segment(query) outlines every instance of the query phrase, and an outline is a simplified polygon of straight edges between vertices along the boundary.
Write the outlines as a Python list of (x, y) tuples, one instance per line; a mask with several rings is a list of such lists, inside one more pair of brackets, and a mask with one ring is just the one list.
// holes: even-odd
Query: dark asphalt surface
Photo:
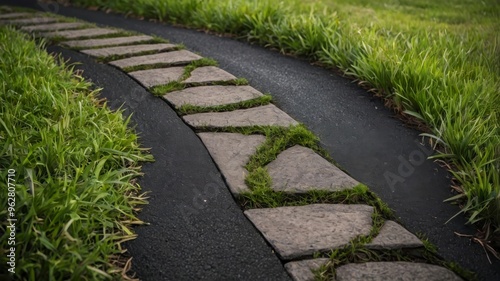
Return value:
[(143, 280), (290, 280), (281, 263), (270, 247), (243, 214), (228, 190), (215, 165), (200, 139), (195, 134), (177, 115), (168, 105), (159, 98), (152, 95), (125, 74), (110, 66), (97, 63), (85, 55), (58, 47), (49, 47), (48, 52), (60, 53), (71, 62), (82, 62), (76, 68), (84, 71), (82, 75), (104, 89), (100, 95), (108, 99), (110, 108), (117, 109), (125, 103), (126, 115), (133, 113), (132, 120), (140, 137), (140, 141), (143, 147), (150, 147), (155, 159), (155, 163), (146, 163), (143, 167), (144, 176), (139, 182), (144, 191), (150, 191), (148, 204), (140, 214), (140, 218), (151, 225), (135, 228), (139, 238), (124, 245), (133, 256), (133, 268)]
[[(497, 259), (490, 265), (481, 247), (455, 235), (454, 232), (472, 234), (476, 231), (472, 227), (464, 226), (465, 220), (462, 215), (445, 224), (447, 220), (459, 211), (458, 207), (442, 202), (453, 195), (450, 191), (450, 177), (444, 169), (429, 160), (422, 160), (422, 156), (428, 154), (428, 148), (420, 146), (419, 132), (405, 127), (383, 104), (347, 79), (319, 67), (310, 65), (307, 61), (284, 56), (273, 51), (228, 38), (223, 38), (197, 31), (126, 18), (117, 15), (72, 8), (37, 5), (29, 1), (0, 1), (6, 3), (29, 6), (97, 23), (165, 37), (174, 43), (184, 43), (188, 49), (219, 61), (220, 67), (237, 76), (247, 78), (252, 86), (261, 91), (271, 93), (277, 106), (305, 125), (320, 137), (323, 146), (337, 162), (356, 179), (366, 184), (374, 191), (394, 210), (404, 226), (414, 233), (424, 233), (439, 249), (439, 253), (444, 257), (478, 273), (482, 280), (500, 280), (500, 263)], [(193, 156), (188, 142), (175, 132), (165, 147), (168, 153), (176, 153), (181, 164), (198, 156)], [(168, 164), (164, 170), (171, 183), (184, 179), (183, 173), (194, 170), (190, 165)], [(96, 81), (101, 81), (108, 71), (96, 74), (93, 63), (83, 55), (73, 55), (80, 61), (85, 61), (86, 75)], [(153, 199), (141, 218), (147, 221), (157, 211), (171, 217), (170, 211), (156, 210)], [(138, 125), (145, 138), (146, 130), (156, 132), (160, 123)], [(96, 84), (106, 88), (104, 95), (112, 87), (121, 87), (121, 82), (106, 80), (108, 84)], [(156, 106), (151, 98), (144, 98), (152, 103), (139, 104), (146, 111), (153, 111)], [(178, 119), (165, 127), (170, 132), (182, 128)], [(141, 262), (134, 251), (142, 250), (131, 245), (130, 250), (134, 255), (135, 263)], [(150, 241), (145, 241), (149, 245), (142, 248), (154, 247), (156, 251), (164, 251)], [(177, 227), (182, 227), (183, 223), (178, 217), (171, 222)], [(171, 150), (180, 146), (187, 146), (188, 152)], [(201, 212), (203, 216), (212, 212), (212, 205)], [(189, 201), (188, 195), (167, 194), (175, 198), (180, 196)], [(145, 182), (149, 177), (157, 179), (154, 175), (148, 175), (147, 164), (144, 169), (146, 173)], [(197, 254), (189, 251), (189, 260)], [(150, 254), (144, 261), (157, 257)], [(190, 173), (191, 177), (201, 176), (196, 173)], [(135, 100), (127, 100), (133, 107)], [(144, 230), (138, 228), (140, 238)], [(193, 234), (193, 239), (203, 239)], [(182, 250), (177, 246), (180, 258)], [(103, 65), (99, 68), (112, 69)], [(203, 170), (214, 168), (210, 165)], [(158, 198), (161, 202), (166, 198)]]

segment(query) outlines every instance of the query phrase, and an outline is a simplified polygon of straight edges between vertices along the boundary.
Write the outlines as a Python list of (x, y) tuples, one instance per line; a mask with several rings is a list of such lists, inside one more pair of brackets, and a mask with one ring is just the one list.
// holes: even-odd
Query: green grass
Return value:
[[(129, 227), (142, 223), (134, 214), (146, 201), (134, 179), (141, 175), (139, 162), (153, 160), (138, 144), (138, 138), (128, 126), (129, 120), (122, 117), (121, 111), (112, 112), (97, 98), (98, 91), (91, 90), (91, 84), (72, 73), (72, 69), (43, 51), (42, 46), (10, 28), (0, 27), (0, 141), (0, 188), (0, 206), (7, 206), (7, 169), (15, 169), (15, 215), (18, 220), (16, 232), (16, 256), (17, 258), (14, 280), (121, 280), (123, 261), (121, 243), (136, 237)], [(7, 240), (7, 209), (2, 207), (0, 228), (2, 249), (8, 249)], [(0, 260), (4, 269), (6, 264), (6, 255), (2, 254)]]
[(215, 106), (195, 106), (187, 104), (188, 105), (183, 105), (177, 108), (178, 112), (182, 115), (186, 115), (190, 114), (210, 112), (217, 112), (232, 111), (238, 109), (245, 109), (260, 106), (266, 105), (272, 102), (272, 98), (270, 95), (263, 95), (263, 96), (249, 100), (244, 101), (232, 104)]
[(234, 34), (244, 39), (277, 49), (284, 53), (307, 57), (328, 67), (334, 67), (355, 78), (378, 95), (389, 100), (393, 107), (408, 115), (416, 117), (432, 129), (430, 134), (424, 134), (438, 146), (439, 151), (435, 158), (444, 158), (452, 168), (453, 174), (460, 184), (463, 195), (458, 198), (471, 222), (490, 230), (493, 236), (500, 237), (500, 135), (499, 131), (500, 81), (499, 21), (500, 5), (496, 0), (477, 1), (463, 0), (442, 1), (422, 0), (356, 1), (340, 0), (279, 1), (275, 0), (209, 0), (205, 1), (145, 0), (137, 2), (126, 0), (103, 1), (97, 0), (74, 0), (77, 4), (97, 6), (117, 11), (219, 32)]

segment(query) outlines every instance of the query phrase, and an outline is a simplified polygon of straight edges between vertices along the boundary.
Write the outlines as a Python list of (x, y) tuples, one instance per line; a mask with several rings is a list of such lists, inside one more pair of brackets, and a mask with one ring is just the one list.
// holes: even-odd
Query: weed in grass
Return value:
[(200, 106), (187, 105), (183, 105), (176, 110), (182, 115), (210, 112), (217, 112), (232, 111), (238, 109), (245, 109), (269, 104), (272, 100), (272, 97), (269, 95), (264, 95), (254, 99), (244, 101), (237, 103), (225, 105), (213, 106), (206, 107)]
[[(380, 262), (397, 262), (402, 261), (409, 262), (428, 263), (443, 266), (451, 270), (466, 280), (477, 280), (477, 276), (473, 273), (460, 267), (453, 263), (444, 262), (441, 258), (429, 252), (424, 248), (389, 250), (375, 250), (364, 248), (364, 237), (358, 237), (345, 247), (331, 251), (332, 252), (326, 256), (330, 259), (328, 263), (322, 266), (318, 269), (314, 271), (315, 276), (315, 280), (334, 280), (336, 275), (336, 268), (349, 263)], [(320, 254), (319, 257), (325, 256)]]
[(156, 86), (149, 89), (150, 92), (156, 96), (162, 96), (166, 94), (167, 93), (184, 89), (186, 86), (186, 84), (176, 81), (172, 81), (165, 85)]
[[(203, 86), (210, 85), (248, 85), (248, 81), (243, 78), (238, 78), (233, 80), (227, 81), (216, 81), (208, 83), (182, 83), (181, 81), (185, 80), (190, 77), (192, 71), (199, 67), (210, 66), (217, 66), (218, 64), (215, 60), (208, 58), (204, 58), (191, 62), (184, 67), (184, 73), (178, 81), (172, 81), (164, 85), (155, 86), (150, 89), (151, 93), (157, 96), (161, 96), (173, 91), (181, 90), (187, 87)], [(124, 71), (129, 72), (139, 70), (151, 69), (160, 68), (164, 65), (161, 64), (157, 64), (153, 65), (133, 67), (125, 68)], [(192, 107), (190, 108), (183, 108), (186, 110), (196, 110)], [(224, 111), (224, 107), (220, 107), (218, 111)], [(202, 108), (198, 108), (196, 109), (203, 110)], [(217, 110), (217, 107), (212, 109)], [(264, 100), (269, 98), (263, 98)], [(241, 104), (244, 106), (246, 104)], [(257, 103), (260, 101), (256, 101)], [(226, 106), (229, 108), (230, 106)]]

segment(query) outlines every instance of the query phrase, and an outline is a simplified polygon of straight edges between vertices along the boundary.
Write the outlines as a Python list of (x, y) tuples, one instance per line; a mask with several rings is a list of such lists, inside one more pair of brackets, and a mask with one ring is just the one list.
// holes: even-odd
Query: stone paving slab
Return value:
[(87, 37), (91, 37), (114, 34), (122, 32), (122, 31), (116, 29), (102, 28), (89, 28), (87, 29), (70, 30), (62, 31), (57, 31), (45, 33), (42, 34), (43, 37), (51, 38), (54, 37), (62, 37), (68, 39), (73, 39)]
[(164, 43), (158, 44), (150, 44), (134, 45), (114, 47), (95, 49), (81, 50), (81, 52), (95, 57), (107, 57), (117, 55), (130, 55), (137, 54), (142, 52), (151, 51), (158, 51), (158, 52), (171, 50), (177, 47), (177, 45)]
[(279, 126), (286, 127), (299, 124), (299, 123), (275, 106), (271, 104), (269, 105), (261, 106), (248, 109), (243, 109), (226, 112), (221, 112), (201, 113), (183, 116), (183, 119), (190, 125), (194, 127), (210, 127), (221, 128), (230, 126), (235, 127), (260, 126)]
[(382, 227), (378, 236), (373, 239), (371, 243), (367, 244), (366, 247), (372, 249), (394, 249), (409, 248), (424, 247), (423, 243), (413, 234), (400, 225), (393, 221), (386, 221)]
[(62, 23), (57, 23), (47, 24), (32, 26), (25, 26), (21, 27), (21, 30), (32, 32), (35, 31), (53, 31), (58, 30), (71, 29), (78, 28), (85, 25), (85, 23), (79, 22), (66, 22)]
[(313, 270), (317, 270), (323, 265), (329, 262), (329, 258), (319, 258), (317, 259), (313, 259), (298, 261), (290, 262), (284, 265), (285, 268), (294, 281), (315, 281)]
[(314, 189), (332, 191), (337, 191), (354, 187), (359, 183), (350, 177), (338, 168), (317, 154), (311, 149), (297, 145), (280, 153), (276, 159), (267, 165), (267, 169), (272, 179), (272, 189), (279, 191), (283, 191), (293, 193), (304, 193)]
[(245, 214), (273, 247), (276, 251), (283, 259), (288, 260), (311, 255), (316, 252), (321, 251), (327, 251), (345, 246), (353, 239), (359, 235), (369, 235), (372, 227), (372, 221), (371, 216), (373, 211), (373, 207), (367, 205), (351, 204), (353, 205), (333, 204), (314, 204), (310, 205), (293, 207), (285, 207), (261, 209), (253, 209), (245, 211)]
[(33, 18), (20, 19), (10, 20), (2, 20), (1, 23), (4, 23), (16, 25), (29, 25), (44, 24), (58, 22), (58, 18), (46, 17), (37, 17)]
[(446, 268), (434, 265), (421, 263), (401, 262), (369, 262), (365, 263), (352, 263), (341, 266), (336, 269), (336, 281), (357, 281), (361, 280), (384, 281), (390, 280), (411, 281), (460, 281), (462, 279)]
[(266, 139), (263, 135), (245, 135), (234, 133), (199, 133), (198, 135), (205, 145), (217, 165), (224, 176), (231, 192), (236, 195), (250, 190), (245, 183), (245, 179), (248, 173), (244, 166), (247, 164), (250, 158), (256, 151), (257, 147), (263, 143)]
[(206, 106), (204, 107), (232, 104), (257, 98), (264, 95), (250, 86), (201, 86), (199, 87), (193, 87), (169, 93), (163, 96), (166, 99), (176, 107), (179, 107), (183, 105)]
[(140, 56), (118, 60), (110, 62), (109, 64), (116, 66), (123, 69), (123, 68), (135, 66), (142, 66), (146, 65), (163, 64), (176, 65), (188, 63), (197, 60), (201, 59), (202, 57), (186, 50), (178, 50), (180, 51), (175, 51), (157, 54)]
[(68, 41), (61, 43), (70, 47), (86, 48), (101, 47), (108, 46), (112, 46), (137, 43), (152, 40), (153, 37), (145, 35), (136, 35), (138, 36), (118, 37), (112, 38), (94, 39), (80, 40)]
[(168, 67), (170, 68), (165, 68), (146, 70), (137, 71), (128, 73), (128, 74), (141, 83), (144, 87), (149, 88), (154, 86), (163, 85), (168, 83), (174, 81), (180, 80), (184, 72), (184, 67)]
[(33, 16), (33, 13), (21, 12), (14, 12), (16, 13), (0, 14), (0, 19), (8, 19), (19, 18), (29, 16)]
[(218, 82), (235, 80), (236, 77), (229, 73), (217, 67), (213, 66), (207, 66), (203, 67), (199, 67), (195, 69), (191, 72), (191, 76), (182, 83), (205, 83)]

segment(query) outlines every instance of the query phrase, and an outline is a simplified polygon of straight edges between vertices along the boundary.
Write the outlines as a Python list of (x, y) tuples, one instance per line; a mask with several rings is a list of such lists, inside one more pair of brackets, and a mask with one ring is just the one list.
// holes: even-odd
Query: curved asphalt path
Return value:
[[(221, 68), (237, 76), (247, 78), (252, 86), (261, 91), (271, 93), (277, 106), (305, 125), (320, 137), (322, 146), (327, 150), (336, 162), (356, 179), (366, 184), (374, 191), (394, 210), (404, 226), (414, 233), (425, 233), (431, 242), (437, 245), (442, 256), (478, 273), (482, 280), (500, 280), (500, 262), (496, 260), (489, 264), (482, 248), (466, 239), (457, 237), (454, 233), (474, 234), (474, 228), (466, 226), (464, 216), (459, 216), (447, 224), (444, 223), (460, 209), (442, 201), (454, 195), (450, 192), (450, 176), (444, 169), (429, 160), (421, 161), (419, 157), (429, 150), (419, 144), (419, 132), (405, 127), (380, 101), (348, 80), (320, 67), (310, 65), (307, 61), (285, 56), (257, 46), (192, 30), (131, 19), (117, 15), (72, 8), (38, 5), (30, 1), (0, 1), (11, 5), (23, 5), (42, 10), (47, 10), (97, 23), (164, 37), (175, 43), (184, 43), (188, 49), (218, 60)], [(218, 175), (200, 181), (201, 186), (211, 180), (218, 184), (223, 184), (206, 152), (198, 151), (200, 143), (193, 149), (189, 144), (198, 140), (188, 140), (194, 136), (186, 131), (183, 136), (192, 135), (187, 139), (177, 136), (173, 138), (164, 146), (163, 150), (178, 153), (179, 159), (199, 164), (199, 170)], [(123, 86), (118, 73), (115, 78), (103, 78), (107, 73), (118, 72), (106, 66), (98, 66), (86, 56), (72, 52), (62, 51), (69, 57), (86, 63), (79, 68), (87, 69), (84, 74), (105, 89), (103, 95), (115, 88)], [(180, 176), (174, 170), (182, 171), (184, 166), (188, 171), (192, 163), (169, 163), (167, 154), (165, 172), (171, 173), (173, 183), (185, 177), (200, 177), (200, 173)], [(140, 272), (149, 272), (148, 261), (158, 258), (163, 249), (150, 241), (148, 250), (153, 254), (143, 260), (135, 259), (135, 265), (140, 264), (147, 270), (136, 269)], [(155, 194), (151, 194), (151, 202), (141, 215), (141, 219), (148, 220), (148, 214), (158, 217), (158, 207), (154, 205)], [(144, 135), (149, 131), (158, 130), (158, 124), (138, 124), (138, 130)], [(175, 130), (185, 130), (172, 112), (166, 128), (174, 124)], [(144, 100), (152, 101), (142, 110), (154, 112), (153, 99), (144, 96)], [(184, 222), (179, 219), (171, 221), (175, 227), (182, 227)], [(202, 210), (206, 212), (221, 206), (216, 204)], [(181, 252), (186, 250), (177, 246), (180, 259), (184, 258)], [(151, 172), (145, 164), (146, 181)], [(194, 261), (196, 257), (196, 250), (188, 256)], [(129, 101), (133, 107), (142, 104), (136, 101)], [(204, 237), (193, 237), (198, 242), (203, 243)], [(221, 236), (215, 235), (221, 244), (225, 241)], [(134, 254), (134, 242), (128, 248)], [(192, 209), (182, 214), (193, 215)], [(128, 80), (128, 85), (124, 90), (134, 86)], [(164, 216), (171, 216), (175, 213), (166, 212)], [(141, 228), (138, 228), (139, 240), (141, 239)], [(200, 156), (193, 156), (193, 151), (197, 151)], [(158, 136), (156, 141), (163, 142), (162, 138)], [(118, 98), (115, 93), (110, 99)], [(201, 161), (192, 157), (202, 157)], [(227, 197), (225, 193), (216, 195)], [(179, 194), (169, 194), (175, 198)], [(276, 280), (270, 276), (266, 280)], [(395, 182), (391, 184), (387, 177)]]
[(155, 163), (144, 163), (142, 170), (144, 176), (139, 179), (139, 183), (148, 194), (149, 202), (139, 215), (140, 219), (151, 224), (147, 227), (135, 227), (138, 238), (126, 243), (125, 247), (133, 257), (133, 269), (141, 280), (290, 280), (279, 259), (260, 234), (246, 218), (240, 208), (234, 200), (204, 145), (194, 132), (178, 117), (175, 111), (159, 98), (154, 96), (123, 72), (109, 65), (96, 63), (94, 59), (81, 53), (58, 47), (48, 47), (49, 52), (62, 54), (65, 59), (79, 63), (76, 68), (84, 71), (84, 77), (103, 89), (100, 96), (107, 98), (109, 107), (117, 109), (124, 105), (126, 115), (132, 114), (132, 120), (143, 147), (150, 147), (155, 159)]

